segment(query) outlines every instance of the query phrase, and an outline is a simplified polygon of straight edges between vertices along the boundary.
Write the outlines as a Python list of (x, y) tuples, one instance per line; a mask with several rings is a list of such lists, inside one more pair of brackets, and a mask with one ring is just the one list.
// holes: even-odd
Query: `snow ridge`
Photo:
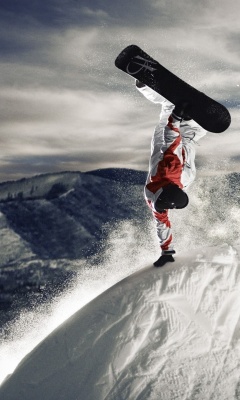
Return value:
[(82, 399), (91, 400), (157, 400), (181, 399), (188, 400), (217, 400), (237, 399), (240, 392), (239, 378), (240, 368), (239, 362), (240, 350), (240, 275), (237, 249), (226, 246), (196, 250), (191, 256), (179, 255), (175, 264), (159, 269), (147, 267), (118, 283), (80, 310), (58, 328), (24, 359), (14, 373), (0, 388), (0, 396), (6, 400), (51, 400), (78, 400)]

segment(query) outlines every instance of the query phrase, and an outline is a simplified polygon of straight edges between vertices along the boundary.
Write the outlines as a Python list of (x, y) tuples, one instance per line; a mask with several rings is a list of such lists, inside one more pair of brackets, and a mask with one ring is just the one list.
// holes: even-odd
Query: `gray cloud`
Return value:
[[(0, 133), (1, 155), (0, 167), (1, 179), (25, 176), (29, 171), (40, 173), (67, 169), (84, 170), (111, 166), (133, 167), (146, 170), (149, 153), (151, 133), (158, 118), (159, 109), (141, 97), (134, 89), (134, 81), (114, 67), (114, 59), (122, 48), (132, 43), (136, 43), (185, 80), (231, 107), (233, 115), (233, 123), (227, 135), (218, 136), (218, 146), (231, 156), (235, 157), (239, 145), (238, 126), (240, 77), (239, 72), (239, 40), (240, 30), (236, 16), (240, 9), (240, 4), (230, 0), (227, 4), (210, 0), (198, 1), (152, 0), (149, 4), (147, 0), (126, 2), (98, 1), (76, 1), (50, 0), (46, 2), (9, 0), (1, 4), (0, 44), (3, 50), (1, 54), (0, 97)], [(211, 151), (216, 159), (221, 152), (210, 134), (197, 150), (200, 156), (204, 157)]]
[(26, 0), (9, 0), (6, 2), (2, 2), (1, 8), (2, 12), (2, 19), (17, 23), (21, 26), (28, 24), (39, 28), (44, 27), (65, 29), (70, 26), (73, 27), (94, 26), (105, 23), (124, 26), (129, 25), (133, 26), (143, 24), (145, 20), (145, 15), (151, 13), (152, 7), (144, 0), (133, 0), (125, 4), (122, 2), (113, 2), (109, 0), (102, 1), (98, 0), (50, 0), (46, 2)]

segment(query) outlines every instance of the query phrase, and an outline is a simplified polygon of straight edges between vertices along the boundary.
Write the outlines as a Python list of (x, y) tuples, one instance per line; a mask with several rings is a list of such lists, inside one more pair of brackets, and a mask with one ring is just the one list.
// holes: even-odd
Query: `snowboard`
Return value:
[(231, 117), (229, 111), (221, 104), (206, 95), (184, 81), (160, 64), (136, 45), (130, 45), (123, 50), (118, 56), (115, 61), (116, 67), (153, 89), (175, 105), (188, 103), (189, 109), (189, 113), (194, 120), (201, 126), (208, 131), (218, 133), (225, 131), (229, 126), (231, 122)]

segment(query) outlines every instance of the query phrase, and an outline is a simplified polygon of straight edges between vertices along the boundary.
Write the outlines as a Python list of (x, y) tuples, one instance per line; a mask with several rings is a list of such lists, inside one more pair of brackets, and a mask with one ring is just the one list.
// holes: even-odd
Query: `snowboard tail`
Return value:
[(137, 46), (135, 45), (130, 45), (123, 50), (118, 56), (115, 61), (116, 67), (127, 73), (129, 75), (145, 84), (174, 104), (188, 103), (192, 119), (193, 119), (206, 130), (211, 132), (218, 133), (225, 131), (229, 126), (231, 122), (231, 117), (229, 112), (226, 107), (196, 89), (175, 75), (151, 57)]

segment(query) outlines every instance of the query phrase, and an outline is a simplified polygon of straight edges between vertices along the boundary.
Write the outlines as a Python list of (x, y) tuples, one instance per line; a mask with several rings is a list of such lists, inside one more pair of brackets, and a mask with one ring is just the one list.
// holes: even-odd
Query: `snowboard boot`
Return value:
[(184, 120), (184, 121), (188, 121), (192, 119), (192, 118), (190, 115), (190, 108), (188, 103), (186, 102), (181, 102), (183, 103), (176, 104), (176, 105), (172, 113), (172, 116), (176, 119), (180, 121), (180, 122)]

